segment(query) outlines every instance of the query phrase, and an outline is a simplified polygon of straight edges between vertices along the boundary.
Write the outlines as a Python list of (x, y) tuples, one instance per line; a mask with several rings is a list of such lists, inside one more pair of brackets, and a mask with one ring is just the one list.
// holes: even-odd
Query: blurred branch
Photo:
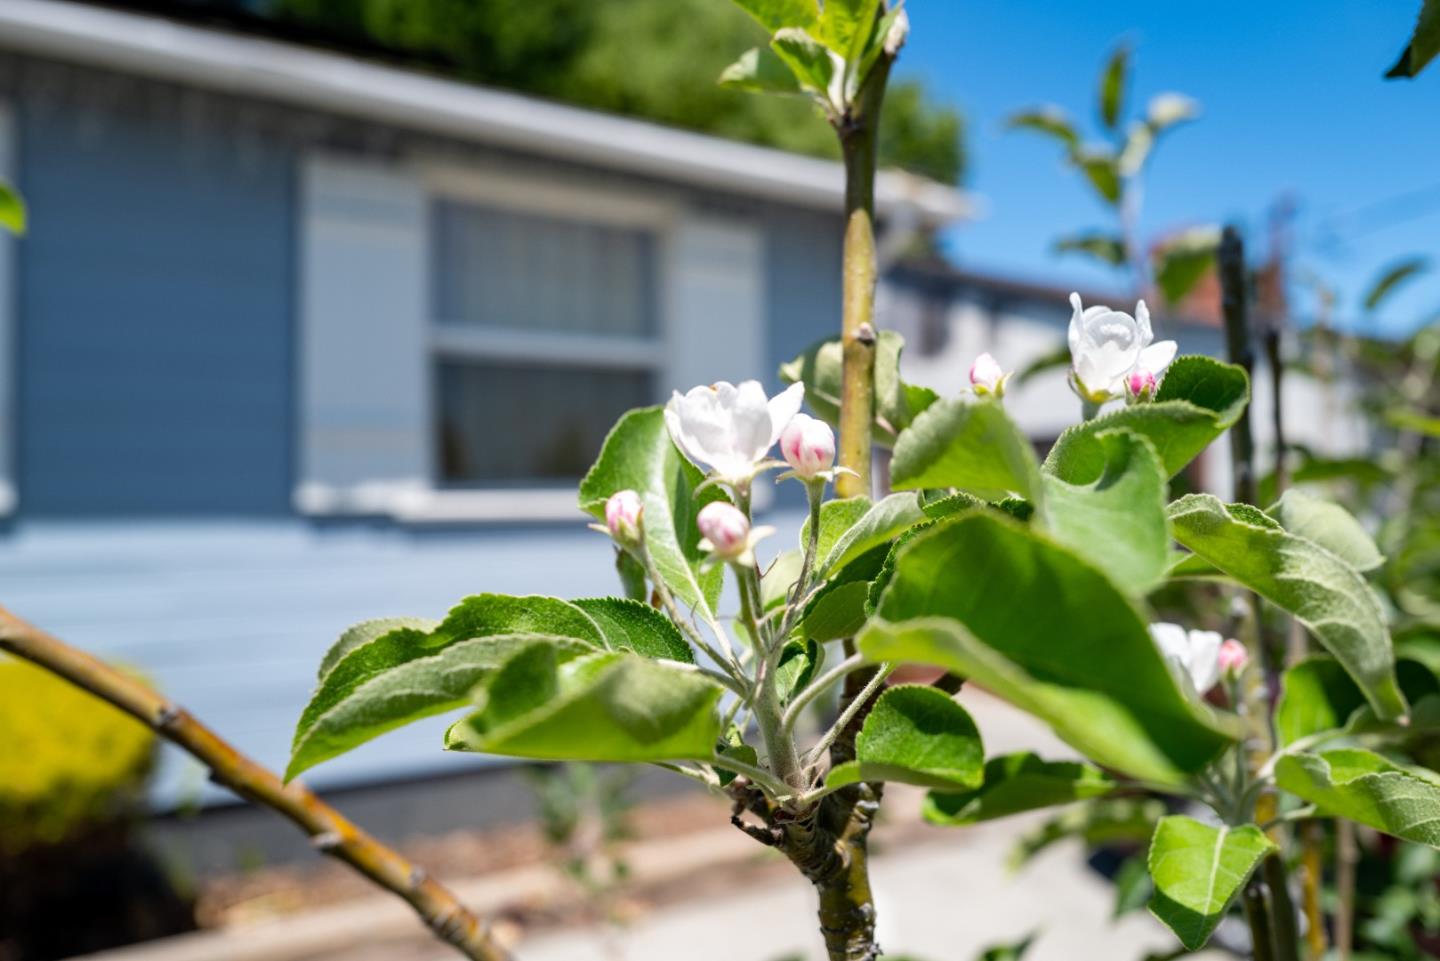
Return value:
[(343, 861), (376, 884), (407, 901), (437, 937), (450, 944), (473, 961), (507, 961), (509, 954), (492, 940), (488, 927), (466, 909), (447, 888), (354, 824), (299, 782), (284, 784), (277, 775), (245, 756), (186, 711), (149, 687), (0, 608), (0, 649), (39, 665), (138, 719), (209, 767), (214, 780), (254, 803), (278, 812), (306, 832), (317, 850)]

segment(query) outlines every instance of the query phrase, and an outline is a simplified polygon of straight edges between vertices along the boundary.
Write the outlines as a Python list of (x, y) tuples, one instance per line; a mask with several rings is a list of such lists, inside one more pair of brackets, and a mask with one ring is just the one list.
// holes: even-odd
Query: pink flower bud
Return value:
[(1142, 400), (1152, 396), (1157, 386), (1157, 381), (1154, 373), (1146, 369), (1137, 368), (1127, 376), (1126, 384), (1129, 395), (1132, 399)]
[(715, 501), (702, 508), (697, 517), (697, 523), (703, 538), (700, 546), (723, 559), (739, 559), (749, 548), (750, 523), (743, 512), (725, 501)]
[(1249, 660), (1249, 653), (1243, 644), (1234, 638), (1224, 640), (1219, 649), (1218, 656), (1218, 664), (1222, 673), (1231, 676), (1237, 675), (1244, 670)]
[(643, 502), (636, 491), (627, 489), (615, 493), (607, 501), (605, 507), (606, 526), (612, 537), (617, 541), (623, 543), (634, 543), (640, 539), (643, 510)]
[(986, 352), (977, 357), (969, 371), (969, 379), (976, 394), (985, 396), (1003, 397), (1006, 383), (1009, 374), (1005, 372), (991, 354)]
[(801, 478), (808, 480), (814, 478), (819, 472), (827, 470), (832, 466), (836, 451), (834, 434), (831, 428), (822, 421), (801, 413), (791, 418), (780, 437), (780, 447), (785, 460)]

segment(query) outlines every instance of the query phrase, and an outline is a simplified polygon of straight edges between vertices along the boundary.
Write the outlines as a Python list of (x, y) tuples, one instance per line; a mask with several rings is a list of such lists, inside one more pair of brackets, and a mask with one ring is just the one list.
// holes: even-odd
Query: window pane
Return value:
[(649, 231), (511, 211), (442, 199), (433, 205), (434, 274), (432, 279), (437, 322), (502, 328), (638, 336), (653, 334), (656, 329), (655, 236)]
[(440, 481), (460, 485), (532, 481), (542, 479), (573, 481), (582, 476), (596, 458), (607, 432), (624, 411), (653, 402), (652, 373), (632, 370), (596, 370), (536, 365), (444, 361), (439, 363), (438, 442)]

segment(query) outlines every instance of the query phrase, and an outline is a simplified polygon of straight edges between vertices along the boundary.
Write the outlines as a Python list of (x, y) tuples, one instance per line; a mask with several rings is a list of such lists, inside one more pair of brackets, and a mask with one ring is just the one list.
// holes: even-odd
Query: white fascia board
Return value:
[[(358, 60), (348, 56), (277, 41), (222, 32), (143, 15), (58, 0), (6, 0), (0, 4), (0, 47), (178, 82), (492, 144), (814, 208), (839, 210), (843, 199), (843, 171), (837, 163), (609, 115)], [(973, 205), (962, 191), (899, 172), (882, 172), (877, 179), (877, 203), (882, 211), (907, 205), (935, 226), (969, 216)]]

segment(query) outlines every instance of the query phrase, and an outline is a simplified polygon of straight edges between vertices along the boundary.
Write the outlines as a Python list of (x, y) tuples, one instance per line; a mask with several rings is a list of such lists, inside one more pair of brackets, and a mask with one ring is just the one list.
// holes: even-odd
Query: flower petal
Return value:
[(1142, 298), (1137, 303), (1134, 317), (1140, 332), (1142, 346), (1147, 346), (1152, 342), (1154, 337), (1148, 308), (1145, 302)]
[(790, 421), (799, 412), (804, 400), (804, 384), (797, 382), (768, 401), (771, 430), (770, 442), (766, 449), (775, 444)]
[(1223, 639), (1222, 635), (1213, 631), (1191, 630), (1188, 637), (1189, 651), (1187, 669), (1197, 692), (1203, 694), (1218, 682), (1220, 675), (1219, 654)]
[(1154, 343), (1144, 348), (1140, 353), (1136, 363), (1136, 367), (1146, 370), (1158, 377), (1170, 364), (1174, 359), (1178, 349), (1177, 343), (1173, 339)]
[(731, 412), (733, 427), (733, 454), (753, 463), (762, 459), (773, 444), (771, 411), (764, 390), (758, 381), (749, 380), (741, 383), (737, 388)]

